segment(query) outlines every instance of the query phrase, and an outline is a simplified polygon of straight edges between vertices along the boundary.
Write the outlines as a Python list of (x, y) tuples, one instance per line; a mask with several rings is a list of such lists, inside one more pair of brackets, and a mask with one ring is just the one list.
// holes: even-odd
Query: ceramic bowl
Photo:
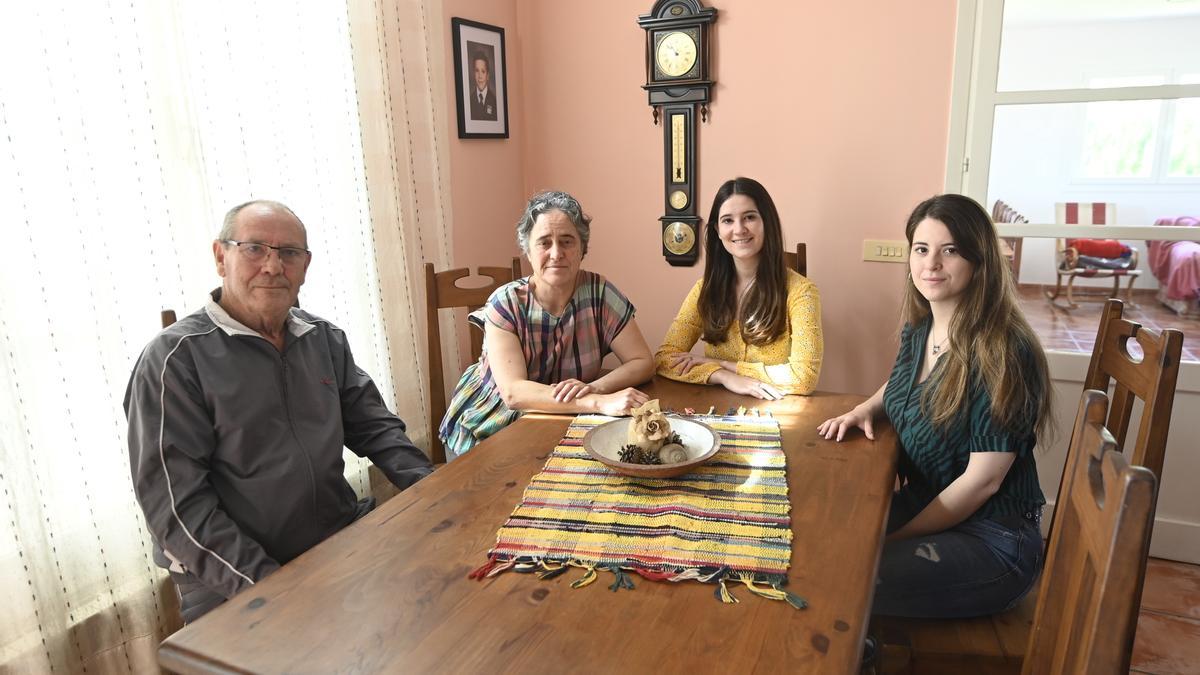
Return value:
[(678, 434), (688, 455), (687, 461), (670, 464), (651, 465), (628, 463), (619, 460), (619, 453), (622, 447), (627, 444), (627, 433), (633, 418), (622, 418), (599, 425), (588, 431), (583, 438), (583, 447), (590, 456), (624, 475), (651, 478), (666, 478), (682, 475), (705, 463), (717, 453), (720, 447), (720, 438), (716, 431), (704, 423), (680, 417), (668, 416), (672, 431)]

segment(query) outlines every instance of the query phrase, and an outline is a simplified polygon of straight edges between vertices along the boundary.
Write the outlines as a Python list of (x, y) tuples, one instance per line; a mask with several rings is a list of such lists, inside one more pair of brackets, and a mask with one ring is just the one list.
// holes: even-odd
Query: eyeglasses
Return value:
[(287, 265), (298, 265), (312, 253), (308, 250), (301, 248), (281, 246), (273, 246), (265, 243), (228, 240), (222, 240), (222, 244), (231, 244), (236, 246), (241, 254), (250, 262), (261, 262), (267, 258), (269, 250), (275, 250), (282, 264)]

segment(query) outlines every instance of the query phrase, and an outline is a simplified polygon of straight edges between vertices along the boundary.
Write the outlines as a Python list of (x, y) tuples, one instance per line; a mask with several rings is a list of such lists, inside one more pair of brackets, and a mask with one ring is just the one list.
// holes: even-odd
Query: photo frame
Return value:
[(452, 24), (458, 128), (458, 138), (509, 138), (508, 98), (504, 28), (453, 17)]

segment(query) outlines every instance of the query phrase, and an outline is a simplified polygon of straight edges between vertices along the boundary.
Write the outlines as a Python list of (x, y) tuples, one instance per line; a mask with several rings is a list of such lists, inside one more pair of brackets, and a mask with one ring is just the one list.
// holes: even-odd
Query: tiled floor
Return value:
[[(1020, 289), (1022, 306), (1027, 318), (1046, 349), (1091, 353), (1103, 304), (1102, 299), (1078, 302), (1078, 309), (1068, 310), (1054, 305), (1043, 295), (1043, 286), (1023, 284)], [(1180, 317), (1171, 310), (1157, 302), (1152, 291), (1134, 292), (1135, 307), (1125, 306), (1123, 316), (1151, 329), (1177, 328), (1184, 333), (1182, 361), (1200, 361), (1200, 319)]]
[(1155, 559), (1151, 559), (1148, 564), (1142, 600), (1142, 605), (1131, 663), (1131, 672), (1158, 675), (1200, 673), (1200, 566)]

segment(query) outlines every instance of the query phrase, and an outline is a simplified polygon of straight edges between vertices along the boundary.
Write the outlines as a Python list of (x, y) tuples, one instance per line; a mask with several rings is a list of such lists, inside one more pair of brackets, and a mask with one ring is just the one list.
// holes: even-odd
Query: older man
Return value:
[(231, 209), (213, 249), (217, 271), (224, 281), (205, 307), (161, 332), (144, 350), (133, 371), (125, 398), (134, 489), (155, 542), (155, 562), (169, 569), (179, 589), (183, 619), (190, 622), (371, 510), (373, 500), (359, 500), (343, 476), (342, 446), (372, 460), (398, 488), (406, 488), (432, 471), (427, 458), (407, 439), (404, 423), (387, 409), (372, 379), (356, 366), (345, 334), (332, 324), (294, 306), (311, 259), (304, 226), (290, 209), (274, 201), (253, 201)]

